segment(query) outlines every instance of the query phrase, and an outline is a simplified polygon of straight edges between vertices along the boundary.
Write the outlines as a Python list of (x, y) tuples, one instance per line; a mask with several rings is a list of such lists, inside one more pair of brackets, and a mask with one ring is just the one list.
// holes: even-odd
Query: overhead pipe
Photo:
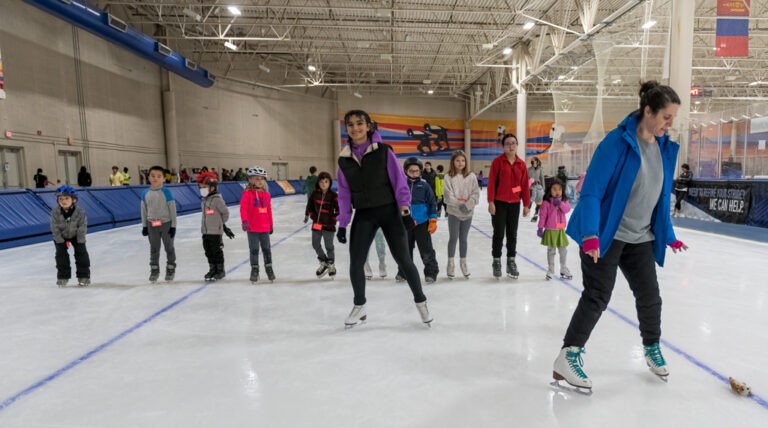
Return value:
[(118, 18), (104, 11), (87, 4), (86, 0), (23, 0), (26, 2), (73, 25), (124, 48), (162, 67), (203, 87), (211, 87), (216, 79), (214, 75), (194, 62), (182, 56), (161, 43), (132, 27)]

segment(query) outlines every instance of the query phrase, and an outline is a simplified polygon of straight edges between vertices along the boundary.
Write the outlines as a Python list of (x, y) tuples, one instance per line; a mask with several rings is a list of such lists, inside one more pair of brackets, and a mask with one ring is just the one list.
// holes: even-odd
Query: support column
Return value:
[(163, 113), (163, 122), (165, 139), (166, 157), (166, 168), (175, 170), (179, 174), (181, 165), (178, 145), (177, 120), (175, 101), (175, 96), (171, 86), (171, 76), (169, 72), (165, 70), (161, 70), (162, 99)]
[(688, 0), (673, 0), (670, 36), (669, 40), (670, 46), (669, 52), (670, 70), (669, 81), (670, 85), (680, 96), (681, 102), (677, 117), (673, 125), (674, 131), (677, 135), (669, 135), (680, 144), (680, 151), (678, 157), (678, 164), (686, 163), (688, 155), (688, 130), (690, 119), (690, 92), (692, 76), (692, 52), (694, 29), (695, 2)]
[(471, 171), (471, 120), (464, 120), (464, 151), (466, 155), (467, 161), (467, 166)]
[(522, 84), (519, 88), (517, 96), (517, 110), (516, 114), (517, 118), (516, 134), (518, 143), (517, 155), (525, 161), (526, 147), (526, 143), (527, 139), (526, 135), (527, 101), (527, 93)]

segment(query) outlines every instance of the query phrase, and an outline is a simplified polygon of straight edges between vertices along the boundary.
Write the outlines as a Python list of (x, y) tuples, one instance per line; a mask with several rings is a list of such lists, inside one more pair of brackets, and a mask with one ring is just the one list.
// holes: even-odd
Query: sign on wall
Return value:
[(749, 215), (751, 196), (751, 187), (749, 183), (729, 182), (699, 182), (693, 181), (689, 187), (689, 192), (686, 200), (710, 216), (727, 223), (742, 224), (746, 224)]
[(3, 62), (2, 59), (2, 53), (0, 50), (0, 99), (5, 99), (6, 95), (5, 96), (4, 85)]

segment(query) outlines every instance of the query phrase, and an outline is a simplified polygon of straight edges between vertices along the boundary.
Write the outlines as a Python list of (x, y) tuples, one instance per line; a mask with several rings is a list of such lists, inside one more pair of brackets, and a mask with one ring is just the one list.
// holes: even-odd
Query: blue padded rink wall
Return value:
[[(624, 278), (619, 274), (611, 303), (586, 346), (585, 370), (594, 382), (594, 395), (587, 397), (550, 387), (552, 364), (582, 287), (576, 247), (572, 242), (567, 260), (575, 279), (545, 281), (546, 249), (539, 244), (534, 223), (521, 218), (517, 252), (520, 279), (492, 280), (490, 273), (490, 222), (484, 193), (475, 212), (468, 256), (471, 279), (446, 279), (447, 221), (441, 217), (433, 239), (441, 269), (438, 283), (424, 287), (435, 322), (430, 330), (421, 324), (408, 287), (394, 282), (395, 267), (390, 254), (386, 255), (387, 278), (378, 278), (376, 251), (370, 253), (375, 278), (367, 283), (368, 324), (345, 331), (342, 324), (353, 303), (348, 274), (349, 246), (336, 243), (337, 279), (315, 279), (316, 257), (310, 243), (310, 227), (302, 223), (306, 196), (274, 197), (275, 232), (271, 237), (277, 281), (250, 284), (247, 240), (239, 226), (239, 210), (232, 195), (222, 190), (229, 203), (235, 240), (224, 239), (227, 277), (213, 284), (201, 280), (208, 267), (202, 249), (199, 211), (180, 215), (175, 243), (178, 267), (175, 283), (148, 284), (148, 245), (132, 215), (114, 215), (116, 199), (95, 188), (81, 203), (93, 208), (87, 245), (92, 259), (92, 287), (55, 287), (54, 249), (47, 236), (39, 243), (0, 250), (0, 356), (0, 427), (76, 426), (90, 427), (180, 426), (349, 427), (502, 427), (685, 426), (708, 427), (763, 427), (768, 419), (768, 371), (763, 350), (768, 333), (768, 288), (765, 280), (768, 245), (681, 228), (675, 231), (691, 248), (685, 254), (668, 254), (666, 267), (657, 271), (664, 301), (662, 349), (672, 372), (666, 385), (645, 367), (632, 296)], [(20, 191), (0, 196), (4, 216), (11, 211), (19, 233), (43, 233), (48, 225), (40, 223), (52, 193)], [(739, 397), (727, 387), (728, 375), (749, 383), (756, 395)], [(130, 201), (140, 189), (120, 189)], [(174, 195), (196, 189), (171, 187)], [(14, 234), (3, 230), (2, 240)], [(105, 225), (121, 226), (96, 231)]]

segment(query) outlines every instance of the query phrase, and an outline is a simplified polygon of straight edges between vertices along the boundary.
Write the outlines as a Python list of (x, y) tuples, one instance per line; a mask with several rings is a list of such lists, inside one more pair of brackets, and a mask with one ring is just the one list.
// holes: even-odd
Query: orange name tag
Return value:
[(258, 208), (258, 213), (262, 214), (266, 214), (268, 212), (267, 209), (268, 208)]
[(162, 226), (162, 221), (160, 220), (152, 220), (151, 222), (151, 226), (154, 227), (158, 227)]
[(557, 229), (563, 229), (565, 228), (565, 224), (563, 223), (557, 223), (556, 225)]
[(322, 230), (322, 225), (318, 223), (314, 223), (312, 226), (312, 229), (315, 230)]
[(512, 188), (513, 193), (517, 193), (521, 192), (521, 187), (519, 186), (515, 186), (517, 187)]
[(205, 211), (205, 215), (213, 215), (215, 214), (215, 210), (211, 208), (212, 209), (206, 209)]

